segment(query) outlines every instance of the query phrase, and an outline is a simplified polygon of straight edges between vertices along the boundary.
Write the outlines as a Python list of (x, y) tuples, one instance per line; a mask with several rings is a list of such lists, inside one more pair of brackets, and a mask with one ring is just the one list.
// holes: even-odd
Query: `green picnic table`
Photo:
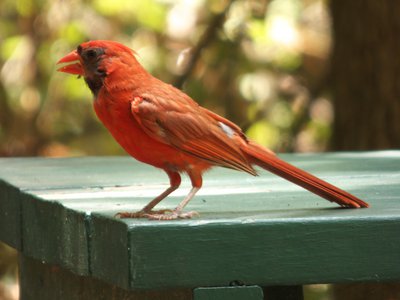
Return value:
[[(200, 216), (190, 220), (164, 221), (151, 221), (144, 219), (118, 219), (114, 216), (118, 211), (136, 211), (167, 187), (168, 180), (163, 172), (135, 161), (129, 157), (25, 158), (0, 158), (0, 239), (19, 251), (21, 299), (262, 299), (267, 295), (271, 298), (301, 299), (301, 285), (316, 283), (384, 282), (400, 280), (400, 151), (281, 155), (286, 160), (360, 197), (372, 206), (367, 209), (344, 209), (263, 170), (258, 177), (222, 168), (215, 169), (205, 175), (204, 187), (186, 209), (199, 211)], [(186, 179), (181, 188), (160, 204), (160, 208), (173, 208), (189, 190), (191, 184)]]

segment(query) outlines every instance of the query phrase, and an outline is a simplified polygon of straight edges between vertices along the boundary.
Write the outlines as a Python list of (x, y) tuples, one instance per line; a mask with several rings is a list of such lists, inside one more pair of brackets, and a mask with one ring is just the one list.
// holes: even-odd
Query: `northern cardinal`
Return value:
[[(180, 90), (153, 77), (138, 62), (132, 49), (113, 41), (96, 40), (83, 43), (61, 59), (57, 63), (70, 63), (62, 67), (58, 71), (83, 76), (94, 97), (94, 108), (98, 117), (122, 147), (132, 156), (138, 160), (164, 170), (169, 177), (170, 186), (138, 212), (122, 212), (116, 215), (123, 218), (145, 218), (161, 220), (170, 220), (182, 218), (190, 218), (198, 213), (193, 211), (183, 212), (184, 208), (202, 186), (202, 174), (211, 167), (218, 166), (247, 172), (252, 175), (258, 175), (252, 165), (257, 165), (302, 187), (330, 201), (335, 202), (344, 207), (357, 208), (369, 206), (366, 202), (280, 159), (271, 151), (248, 139), (238, 126), (226, 119), (202, 107)], [(181, 180), (180, 173), (187, 173), (192, 183), (192, 190), (174, 210), (152, 210), (156, 205), (179, 187)]]

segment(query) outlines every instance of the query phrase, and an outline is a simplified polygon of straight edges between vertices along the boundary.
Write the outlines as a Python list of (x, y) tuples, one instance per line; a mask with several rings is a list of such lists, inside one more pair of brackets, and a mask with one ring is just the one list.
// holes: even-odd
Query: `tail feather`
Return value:
[(284, 161), (280, 159), (269, 151), (254, 143), (250, 142), (243, 150), (248, 156), (250, 162), (257, 165), (302, 187), (332, 202), (335, 202), (344, 207), (356, 208), (369, 207), (369, 204), (349, 193), (319, 178)]

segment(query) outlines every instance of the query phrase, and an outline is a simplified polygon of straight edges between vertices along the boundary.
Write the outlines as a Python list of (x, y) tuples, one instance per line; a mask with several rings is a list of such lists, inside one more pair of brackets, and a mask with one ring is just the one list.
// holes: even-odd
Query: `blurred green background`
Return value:
[[(65, 156), (88, 155), (126, 155), (95, 117), (92, 107), (92, 96), (82, 79), (56, 72), (56, 61), (83, 42), (96, 39), (109, 39), (119, 41), (137, 51), (139, 60), (153, 75), (182, 89), (202, 105), (226, 117), (241, 126), (249, 137), (277, 152), (301, 152), (333, 150), (364, 150), (400, 147), (400, 64), (399, 19), (395, 12), (400, 12), (400, 4), (386, 0), (327, 1), (323, 0), (66, 0), (0, 0), (0, 156)], [(1, 244), (0, 255), (0, 274), (4, 279), (0, 285), (0, 299), (16, 299), (17, 287), (15, 283), (15, 253)], [(307, 299), (332, 299), (327, 285), (307, 289)]]
[(330, 44), (330, 24), (324, 1), (317, 0), (233, 1), (212, 1), (200, 0), (174, 1), (162, 0), (130, 1), (126, 0), (56, 1), (2, 0), (1, 5), (0, 33), (1, 37), (0, 123), (0, 156), (40, 155), (45, 156), (97, 155), (124, 154), (123, 150), (117, 145), (97, 120), (92, 110), (92, 96), (82, 79), (57, 73), (55, 62), (85, 40), (110, 39), (126, 44), (138, 52), (141, 63), (153, 74), (163, 80), (181, 87), (199, 103), (239, 124), (251, 138), (277, 151), (322, 151), (327, 147), (332, 119), (332, 108), (327, 94), (312, 95), (327, 67)]

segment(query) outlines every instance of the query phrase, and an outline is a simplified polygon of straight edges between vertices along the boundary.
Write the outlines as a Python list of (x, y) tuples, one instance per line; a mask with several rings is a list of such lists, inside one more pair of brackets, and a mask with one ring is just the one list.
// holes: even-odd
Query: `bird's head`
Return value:
[(132, 68), (141, 69), (141, 67), (135, 58), (135, 52), (131, 49), (119, 43), (112, 41), (96, 40), (80, 44), (77, 48), (59, 60), (57, 64), (66, 63), (66, 65), (57, 70), (61, 72), (83, 76), (90, 89), (91, 89), (94, 95), (97, 95), (104, 83), (105, 78), (114, 72), (115, 70), (129, 67)]

